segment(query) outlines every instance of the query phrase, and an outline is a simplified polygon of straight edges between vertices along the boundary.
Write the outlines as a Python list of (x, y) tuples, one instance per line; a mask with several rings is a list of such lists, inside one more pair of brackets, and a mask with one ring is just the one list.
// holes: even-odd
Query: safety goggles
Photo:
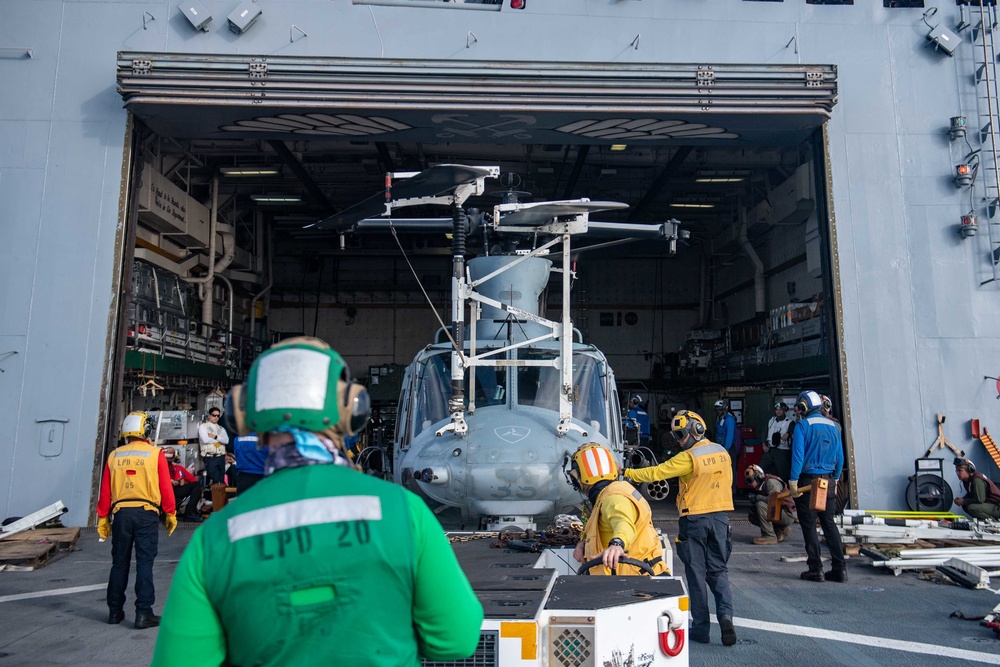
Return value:
[(687, 430), (674, 430), (670, 433), (676, 441), (680, 442), (685, 438), (687, 434)]

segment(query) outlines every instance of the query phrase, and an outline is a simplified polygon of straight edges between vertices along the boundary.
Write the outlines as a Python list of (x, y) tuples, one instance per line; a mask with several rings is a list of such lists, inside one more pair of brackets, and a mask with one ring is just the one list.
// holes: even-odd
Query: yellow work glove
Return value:
[(625, 468), (622, 472), (623, 477), (627, 480), (631, 481), (632, 480), (631, 469), (629, 468)]
[(167, 530), (168, 536), (171, 536), (177, 527), (178, 523), (177, 519), (175, 514), (171, 513), (166, 515), (165, 520), (165, 525)]
[(790, 481), (788, 484), (790, 495), (794, 498), (798, 497), (802, 495), (798, 489), (798, 481)]
[(111, 534), (111, 525), (109, 517), (105, 516), (106, 517), (98, 517), (97, 528), (99, 537), (102, 541), (108, 539)]

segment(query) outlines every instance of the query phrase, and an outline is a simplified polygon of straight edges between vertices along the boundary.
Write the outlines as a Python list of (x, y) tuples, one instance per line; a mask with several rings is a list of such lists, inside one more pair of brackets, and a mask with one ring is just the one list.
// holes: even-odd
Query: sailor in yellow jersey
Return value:
[(610, 451), (597, 443), (590, 442), (581, 446), (573, 456), (571, 467), (567, 474), (574, 487), (586, 494), (592, 508), (581, 539), (574, 552), (574, 558), (580, 563), (602, 558), (603, 566), (596, 565), (590, 569), (590, 574), (610, 574), (613, 569), (617, 575), (642, 574), (636, 566), (618, 562), (624, 556), (647, 563), (655, 575), (666, 573), (660, 537), (652, 524), (652, 513), (647, 501), (633, 485), (618, 479), (618, 467)]
[(731, 540), (728, 512), (733, 510), (731, 458), (724, 447), (705, 438), (706, 425), (702, 417), (692, 411), (682, 410), (673, 417), (670, 430), (683, 451), (661, 464), (653, 467), (626, 469), (623, 474), (629, 481), (648, 482), (679, 477), (679, 490), (676, 503), (680, 513), (679, 530), (676, 545), (677, 554), (684, 564), (691, 605), (690, 639), (702, 643), (709, 643), (710, 628), (709, 607), (706, 584), (714, 593), (718, 621), (722, 631), (722, 643), (727, 646), (735, 644), (737, 639), (733, 623), (732, 596), (728, 581), (727, 563), (731, 550)]

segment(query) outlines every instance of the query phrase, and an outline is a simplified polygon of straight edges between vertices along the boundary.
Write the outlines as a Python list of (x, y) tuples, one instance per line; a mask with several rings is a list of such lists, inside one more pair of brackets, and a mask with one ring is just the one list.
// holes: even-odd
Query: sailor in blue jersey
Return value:
[[(796, 500), (798, 515), (806, 547), (808, 570), (800, 575), (802, 579), (819, 582), (826, 580), (847, 583), (846, 565), (841, 537), (834, 521), (836, 502), (836, 486), (842, 473), (844, 458), (840, 427), (833, 421), (822, 414), (823, 399), (816, 391), (803, 391), (798, 398), (794, 408), (800, 415), (800, 420), (794, 430), (792, 446), (792, 461), (789, 489)], [(810, 485), (816, 477), (831, 480), (825, 509), (818, 512), (811, 509), (809, 497), (799, 493), (798, 487)], [(816, 525), (818, 517), (832, 558), (832, 570), (824, 574)]]
[(726, 400), (717, 400), (714, 405), (717, 415), (716, 426), (716, 434), (715, 441), (725, 448), (731, 459), (735, 461), (738, 454), (735, 450), (736, 440), (736, 424), (735, 417), (729, 412)]
[(648, 414), (642, 405), (642, 400), (640, 396), (636, 395), (632, 395), (630, 402), (630, 408), (627, 414), (627, 418), (635, 420), (638, 426), (638, 432), (639, 444), (643, 446), (648, 446), (650, 441), (650, 422)]

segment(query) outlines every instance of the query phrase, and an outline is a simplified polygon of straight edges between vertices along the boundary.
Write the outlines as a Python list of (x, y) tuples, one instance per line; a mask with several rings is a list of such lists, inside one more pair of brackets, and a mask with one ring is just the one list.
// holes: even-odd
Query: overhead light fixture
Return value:
[(750, 170), (736, 170), (734, 171), (698, 171), (695, 175), (695, 182), (700, 183), (734, 183), (746, 181), (750, 174)]
[(196, 0), (188, 0), (179, 4), (178, 7), (194, 28), (203, 31), (209, 31), (209, 24), (212, 20), (212, 16), (204, 7), (201, 3)]
[(252, 200), (257, 203), (301, 203), (302, 201), (301, 197), (280, 195), (251, 195)]
[(246, 0), (237, 7), (227, 18), (230, 30), (237, 35), (242, 35), (259, 19), (262, 13), (260, 9), (253, 0)]
[(949, 56), (953, 56), (962, 39), (956, 33), (939, 23), (933, 26), (930, 24), (928, 19), (934, 16), (937, 12), (937, 7), (931, 7), (924, 12), (922, 16), (922, 22), (931, 30), (926, 36), (928, 43), (937, 50), (941, 50)]
[(613, 144), (610, 146), (610, 150), (613, 151), (617, 152), (624, 151), (628, 148), (626, 144)]
[(599, 171), (601, 175), (613, 175), (617, 173), (617, 170), (612, 168), (603, 168)]
[(680, 197), (671, 202), (668, 206), (676, 208), (703, 209), (709, 209), (714, 208), (723, 200), (718, 197), (702, 196), (694, 195)]
[(274, 176), (282, 174), (279, 168), (269, 167), (263, 166), (261, 167), (224, 167), (220, 168), (220, 173), (225, 176), (238, 177), (265, 176)]

